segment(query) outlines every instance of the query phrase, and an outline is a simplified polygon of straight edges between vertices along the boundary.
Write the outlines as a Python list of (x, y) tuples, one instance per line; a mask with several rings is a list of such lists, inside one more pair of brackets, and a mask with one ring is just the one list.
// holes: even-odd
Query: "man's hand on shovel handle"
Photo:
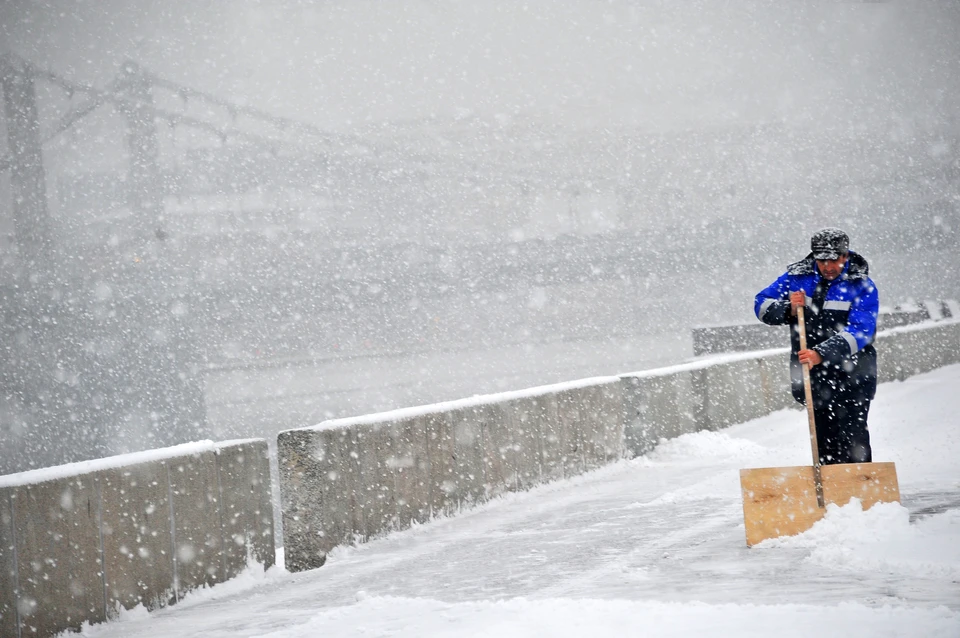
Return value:
[(801, 364), (805, 364), (812, 368), (812, 367), (820, 364), (823, 360), (822, 356), (816, 350), (808, 349), (798, 351), (798, 357)]
[(790, 293), (791, 311), (791, 316), (797, 316), (797, 308), (805, 306), (805, 292), (802, 290), (798, 291), (792, 292)]

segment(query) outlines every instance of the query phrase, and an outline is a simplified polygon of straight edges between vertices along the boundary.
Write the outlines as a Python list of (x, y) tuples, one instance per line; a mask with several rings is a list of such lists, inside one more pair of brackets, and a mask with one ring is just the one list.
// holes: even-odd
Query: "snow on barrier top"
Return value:
[(789, 347), (784, 346), (777, 348), (711, 355), (681, 364), (633, 372), (621, 373), (618, 377), (644, 378), (666, 376), (678, 373), (704, 369), (714, 366), (729, 363), (752, 360), (770, 355), (785, 354), (789, 353)]
[(200, 454), (219, 449), (225, 444), (216, 444), (208, 439), (164, 448), (124, 454), (103, 458), (77, 462), (0, 476), (0, 488), (15, 487), (51, 481), (91, 473), (177, 457)]
[(619, 376), (602, 376), (528, 388), (520, 390), (474, 396), (450, 401), (405, 408), (371, 414), (324, 421), (316, 425), (289, 429), (280, 433), (306, 430), (319, 431), (346, 428), (359, 425), (367, 425), (389, 421), (398, 421), (477, 407), (487, 405), (534, 397), (603, 384), (617, 382)]

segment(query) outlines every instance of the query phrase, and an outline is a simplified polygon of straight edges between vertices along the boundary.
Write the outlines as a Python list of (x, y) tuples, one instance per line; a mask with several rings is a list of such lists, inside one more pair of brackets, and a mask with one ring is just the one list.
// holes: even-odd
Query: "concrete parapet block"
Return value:
[(176, 589), (178, 598), (191, 590), (219, 583), (221, 570), (221, 544), (219, 486), (216, 455), (214, 449), (191, 455), (168, 459), (166, 463), (169, 474), (173, 531)]
[(602, 466), (605, 453), (605, 431), (606, 427), (600, 414), (603, 409), (602, 389), (597, 386), (589, 386), (579, 389), (580, 417), (579, 427), (581, 452), (584, 472)]
[(219, 483), (220, 521), (222, 555), (220, 580), (225, 581), (239, 574), (247, 565), (250, 559), (263, 565), (265, 569), (275, 565), (275, 547), (271, 481), (269, 463), (269, 450), (266, 440), (248, 440), (218, 444), (216, 451)]
[(951, 365), (956, 363), (960, 363), (960, 310), (958, 310), (951, 315), (956, 319), (950, 323), (941, 326), (943, 333), (941, 344), (943, 349), (944, 357), (942, 361), (943, 365)]
[(707, 412), (708, 398), (708, 374), (705, 368), (690, 369), (691, 395), (691, 405), (695, 431), (710, 429), (709, 416)]
[(508, 450), (512, 443), (511, 433), (505, 423), (506, 416), (501, 406), (494, 404), (486, 404), (479, 407), (484, 418), (477, 420), (480, 427), (483, 462), (483, 483), (484, 491), (482, 499), (486, 501), (515, 488), (514, 468), (508, 455)]
[(494, 414), (489, 406), (475, 406), (426, 415), (427, 448), (430, 465), (430, 498), (433, 514), (452, 514), (467, 506), (483, 501), (487, 494), (484, 481), (484, 462), (483, 433)]
[(585, 467), (583, 455), (582, 408), (582, 398), (583, 394), (580, 388), (562, 389), (556, 393), (558, 432), (558, 445), (562, 469), (564, 478), (575, 476), (583, 473)]
[(13, 524), (13, 488), (0, 488), (0, 636), (9, 636), (13, 637), (18, 635), (17, 598), (18, 600), (17, 581), (16, 551)]
[(308, 430), (291, 430), (278, 433), (278, 468), (280, 479), (281, 511), (285, 545), (285, 567), (290, 571), (301, 571), (322, 566), (331, 547), (324, 539), (323, 520), (321, 513), (324, 475), (331, 471), (320, 438), (316, 432)]
[(566, 444), (565, 423), (560, 418), (560, 403), (557, 393), (545, 393), (536, 397), (537, 411), (540, 425), (541, 481), (547, 482), (563, 479), (566, 454)]
[[(364, 513), (366, 517), (368, 538), (393, 530), (409, 527), (410, 519), (401, 522), (401, 507), (408, 516), (409, 493), (400, 494), (398, 490), (398, 474), (403, 486), (415, 473), (414, 466), (417, 462), (415, 455), (411, 454), (403, 425), (397, 421), (384, 421), (362, 426), (361, 440), (365, 439), (367, 443), (361, 453), (360, 464), (364, 482)], [(422, 505), (429, 508), (429, 494)], [(423, 448), (427, 449), (426, 439)]]
[(340, 479), (343, 454), (349, 454), (345, 440), (350, 435), (343, 429), (326, 430), (300, 429), (281, 432), (278, 436), (278, 459), (281, 484), (282, 517), (284, 529), (286, 568), (291, 571), (301, 571), (322, 566), (329, 551), (337, 545), (350, 539), (352, 532), (352, 516), (343, 498), (337, 493), (341, 488)]
[(91, 475), (61, 478), (13, 488), (10, 500), (18, 585), (17, 605), (20, 636), (51, 636), (67, 629), (79, 629), (83, 622), (100, 622), (106, 619), (99, 538), (100, 516), (96, 481)]
[(339, 439), (341, 449), (338, 479), (339, 488), (335, 492), (346, 516), (344, 526), (347, 542), (365, 539), (370, 536), (365, 518), (364, 497), (366, 480), (362, 473), (361, 460), (362, 449), (365, 445), (364, 434), (368, 428), (357, 426), (337, 429), (341, 435)]
[(955, 361), (957, 357), (958, 336), (958, 326), (955, 322), (947, 323), (941, 322), (936, 327), (929, 330), (923, 331), (923, 336), (920, 340), (922, 345), (918, 349), (920, 356), (925, 362), (925, 372), (949, 365)]
[(901, 366), (905, 339), (901, 338), (903, 333), (893, 332), (878, 335), (875, 341), (875, 348), (877, 352), (878, 382), (883, 383), (904, 379), (904, 370)]
[(936, 349), (931, 347), (932, 336), (936, 329), (929, 330), (905, 332), (900, 336), (904, 343), (898, 364), (902, 371), (903, 378), (927, 372), (937, 367), (939, 355)]
[(602, 464), (619, 461), (626, 456), (625, 441), (624, 435), (625, 429), (623, 405), (624, 399), (623, 385), (619, 379), (614, 379), (598, 386), (600, 393), (600, 408), (597, 414), (604, 426), (602, 439), (595, 442), (598, 447), (602, 443), (603, 449)]
[(960, 320), (960, 301), (953, 299), (943, 300), (942, 304), (944, 309), (944, 315), (955, 320)]
[(104, 556), (104, 585), (108, 615), (115, 616), (120, 608), (129, 609), (141, 604), (148, 609), (161, 608), (175, 600), (175, 574), (168, 476), (166, 465), (158, 460), (124, 467), (102, 470), (97, 475), (102, 501), (102, 537)]
[[(0, 629), (3, 636), (48, 635), (115, 617), (121, 609), (139, 606), (152, 610), (174, 602), (187, 590), (223, 581), (220, 483), (215, 446), (209, 440), (162, 449), (140, 452), (0, 477)], [(266, 477), (265, 490), (261, 491), (265, 513), (272, 517), (266, 442), (260, 441), (259, 471)], [(252, 501), (247, 493), (236, 497)]]
[(543, 465), (543, 433), (546, 429), (551, 415), (549, 404), (545, 394), (516, 399), (501, 403), (505, 416), (513, 423), (515, 447), (513, 453), (517, 479), (517, 489), (526, 490), (540, 484), (544, 481)]
[(450, 497), (456, 499), (459, 509), (484, 501), (486, 495), (485, 484), (485, 467), (483, 430), (488, 426), (484, 425), (496, 416), (490, 406), (478, 405), (454, 409), (446, 413), (446, 418), (449, 424), (451, 439), (448, 443), (453, 449), (444, 448), (442, 453), (451, 455), (449, 469), (445, 471), (446, 480), (452, 481)]
[(427, 487), (427, 500), (432, 515), (450, 514), (458, 510), (458, 502), (455, 495), (454, 470), (454, 442), (450, 421), (443, 412), (423, 414), (425, 442), (429, 468), (429, 479)]
[(623, 457), (623, 396), (622, 385), (619, 379), (609, 381), (583, 387), (581, 402), (581, 424), (583, 455), (585, 469), (594, 469)]
[(539, 483), (541, 474), (540, 422), (535, 397), (522, 397), (492, 404), (494, 418), (487, 420), (484, 429), (484, 451), (488, 466), (493, 470), (488, 475), (488, 482), (493, 488), (492, 493), (523, 490)]
[(542, 456), (539, 407), (535, 396), (505, 401), (499, 404), (504, 416), (504, 422), (512, 432), (512, 445), (508, 451), (514, 475), (514, 490), (519, 491), (527, 490), (541, 483)]
[(745, 359), (734, 361), (729, 361), (706, 367), (702, 371), (705, 390), (702, 429), (717, 430), (736, 423), (741, 423), (766, 414), (766, 403), (763, 393), (760, 365), (757, 359)]
[(960, 358), (960, 322), (952, 321), (945, 321), (929, 327), (925, 326), (921, 329), (908, 327), (889, 331), (878, 336), (876, 344), (878, 355), (878, 381), (883, 382), (903, 379), (957, 362)]
[(417, 416), (400, 419), (387, 430), (392, 434), (394, 455), (391, 461), (394, 471), (394, 480), (397, 508), (397, 519), (399, 528), (406, 529), (413, 523), (422, 523), (428, 521), (432, 515), (430, 504), (430, 464), (427, 449), (426, 416)]
[(394, 462), (396, 457), (395, 444), (396, 435), (389, 424), (375, 423), (367, 427), (358, 428), (354, 435), (358, 443), (358, 463), (359, 473), (362, 478), (362, 490), (358, 495), (358, 505), (361, 511), (364, 524), (364, 538), (370, 538), (396, 528), (398, 524), (397, 500), (395, 494)]
[(757, 360), (759, 367), (761, 389), (766, 413), (788, 408), (795, 408), (799, 406), (793, 398), (792, 394), (789, 364), (789, 352), (785, 351), (781, 353), (775, 353), (759, 356)]
[(699, 402), (694, 396), (694, 389), (691, 371), (686, 370), (660, 375), (625, 375), (621, 377), (621, 388), (623, 405), (624, 443), (629, 454), (637, 456), (647, 453), (663, 438), (671, 438), (697, 430), (695, 416)]

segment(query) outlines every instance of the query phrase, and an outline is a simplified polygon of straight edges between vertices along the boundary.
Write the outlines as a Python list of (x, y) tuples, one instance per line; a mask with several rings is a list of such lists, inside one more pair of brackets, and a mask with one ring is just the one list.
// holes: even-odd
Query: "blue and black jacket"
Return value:
[(755, 296), (755, 314), (763, 322), (770, 325), (791, 325), (791, 374), (794, 397), (803, 404), (804, 398), (801, 367), (797, 355), (799, 348), (799, 335), (796, 317), (791, 317), (789, 292), (804, 290), (807, 302), (805, 316), (808, 348), (816, 350), (823, 358), (823, 363), (810, 370), (815, 395), (827, 397), (854, 391), (867, 400), (875, 396), (877, 372), (876, 352), (872, 344), (875, 338), (879, 301), (876, 286), (869, 276), (868, 262), (857, 253), (850, 250), (842, 274), (831, 282), (821, 276), (811, 252), (805, 259), (790, 265), (782, 276)]

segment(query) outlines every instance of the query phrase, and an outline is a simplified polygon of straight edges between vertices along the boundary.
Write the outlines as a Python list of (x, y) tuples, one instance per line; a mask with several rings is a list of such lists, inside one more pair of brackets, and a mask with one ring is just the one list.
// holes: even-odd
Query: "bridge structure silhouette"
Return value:
[[(177, 243), (165, 212), (165, 199), (233, 189), (254, 188), (271, 166), (281, 166), (270, 176), (286, 185), (323, 183), (333, 154), (371, 155), (370, 147), (355, 138), (332, 134), (311, 124), (276, 115), (168, 80), (129, 60), (121, 65), (118, 75), (104, 88), (72, 80), (9, 52), (0, 57), (0, 74), (7, 152), (0, 155), (0, 171), (7, 173), (12, 234), (0, 284), (4, 321), (0, 373), (9, 423), (0, 432), (6, 454), (0, 463), (2, 473), (196, 439), (205, 432), (202, 379), (196, 368), (206, 357), (189, 321), (176, 318), (195, 290), (184, 257), (192, 248)], [(76, 246), (77, 233), (58, 222), (50, 208), (51, 176), (44, 158), (61, 151), (56, 145), (96, 113), (110, 108), (120, 116), (125, 144), (126, 171), (110, 177), (118, 203), (99, 193), (93, 206), (119, 206), (121, 222), (98, 238), (94, 246)], [(188, 134), (193, 148), (185, 151), (164, 143), (163, 135)], [(188, 153), (205, 157), (207, 166), (221, 167), (203, 174)], [(252, 178), (245, 184), (235, 184), (238, 165)], [(60, 98), (45, 105), (43, 97), (58, 93)]]

